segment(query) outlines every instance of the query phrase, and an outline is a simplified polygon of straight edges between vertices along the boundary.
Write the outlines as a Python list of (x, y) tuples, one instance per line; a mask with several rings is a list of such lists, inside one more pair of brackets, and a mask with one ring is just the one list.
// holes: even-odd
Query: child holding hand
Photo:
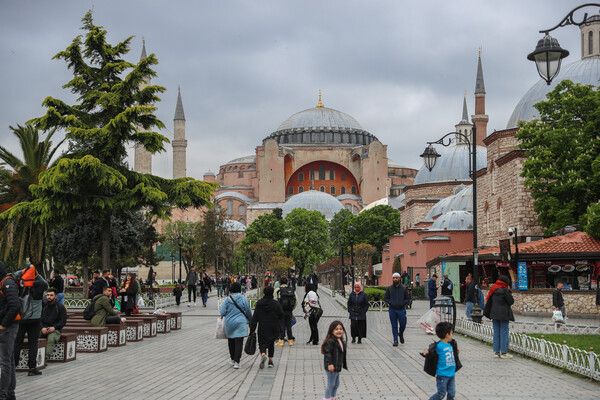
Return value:
[(347, 371), (346, 353), (347, 355), (347, 337), (345, 329), (342, 322), (335, 320), (330, 325), (327, 334), (321, 347), (321, 351), (324, 356), (324, 365), (327, 377), (327, 385), (324, 400), (335, 400), (337, 389), (339, 386), (339, 375), (343, 367)]
[(453, 338), (453, 325), (448, 322), (441, 322), (436, 325), (436, 334), (440, 339), (440, 341), (431, 345), (429, 349), (421, 353), (426, 359), (425, 364), (425, 370), (428, 374), (436, 376), (437, 393), (431, 396), (429, 400), (442, 400), (447, 395), (447, 400), (453, 400), (456, 394), (455, 379), (455, 374), (462, 366), (458, 357), (459, 352), (456, 341)]

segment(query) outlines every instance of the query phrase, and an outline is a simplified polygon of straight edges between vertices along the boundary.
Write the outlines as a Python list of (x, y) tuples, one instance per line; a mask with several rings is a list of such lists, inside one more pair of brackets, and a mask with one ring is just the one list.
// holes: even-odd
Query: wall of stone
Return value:
[[(534, 315), (547, 314), (549, 323), (554, 309), (552, 305), (552, 290), (529, 290), (527, 291), (511, 291), (515, 302), (512, 307), (514, 314)], [(563, 291), (563, 297), (565, 304), (567, 315), (597, 315), (598, 312), (595, 303), (595, 291)], [(487, 298), (488, 289), (483, 289), (484, 295)]]

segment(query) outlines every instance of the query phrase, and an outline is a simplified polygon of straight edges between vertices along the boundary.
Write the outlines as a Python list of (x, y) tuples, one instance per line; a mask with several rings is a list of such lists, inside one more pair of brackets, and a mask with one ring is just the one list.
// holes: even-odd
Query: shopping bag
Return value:
[(440, 312), (437, 308), (432, 308), (424, 314), (417, 322), (417, 324), (425, 333), (430, 334), (435, 334), (435, 329), (436, 325), (440, 322), (441, 318)]
[(115, 308), (117, 308), (117, 310), (121, 311), (121, 305), (118, 300), (119, 299), (115, 298)]
[(225, 321), (224, 317), (219, 317), (217, 320), (215, 336), (215, 339), (227, 339), (227, 337), (225, 333)]
[(249, 335), (246, 341), (244, 348), (244, 352), (249, 355), (254, 355), (256, 351), (257, 343), (257, 341), (256, 332), (253, 332), (253, 333)]
[(555, 323), (560, 323), (564, 324), (565, 322), (562, 312), (559, 310), (554, 310), (553, 314), (552, 319)]
[(138, 308), (142, 308), (146, 306), (145, 305), (144, 300), (142, 296), (138, 296), (137, 303)]

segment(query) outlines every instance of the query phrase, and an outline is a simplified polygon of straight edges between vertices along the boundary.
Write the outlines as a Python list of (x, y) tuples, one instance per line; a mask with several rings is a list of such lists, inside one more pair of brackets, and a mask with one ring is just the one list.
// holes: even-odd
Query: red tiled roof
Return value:
[[(600, 241), (583, 232), (573, 232), (567, 234), (531, 242), (519, 244), (519, 254), (525, 254), (572, 253), (579, 253), (600, 252)], [(500, 253), (499, 245), (494, 247), (479, 248), (479, 255), (486, 254)], [(472, 254), (472, 249), (449, 253), (446, 255), (468, 255)], [(515, 252), (515, 246), (513, 244), (510, 251)]]

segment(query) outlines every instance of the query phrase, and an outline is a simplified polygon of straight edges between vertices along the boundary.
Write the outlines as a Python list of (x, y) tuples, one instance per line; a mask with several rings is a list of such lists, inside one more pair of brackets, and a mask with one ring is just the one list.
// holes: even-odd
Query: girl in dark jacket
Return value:
[(495, 284), (491, 287), (487, 297), (484, 312), (484, 316), (493, 320), (493, 350), (496, 357), (503, 358), (513, 358), (508, 354), (509, 338), (509, 321), (514, 321), (514, 316), (511, 307), (514, 301), (511, 291), (508, 289), (509, 279), (504, 275), (500, 275)]
[(138, 286), (135, 275), (129, 272), (124, 283), (123, 288), (120, 289), (119, 293), (122, 297), (122, 310), (126, 312), (126, 316), (130, 316), (136, 304), (136, 298), (138, 291)]
[(347, 371), (347, 337), (345, 329), (342, 322), (336, 320), (331, 323), (324, 341), (321, 347), (321, 351), (324, 356), (324, 365), (327, 377), (327, 386), (325, 392), (324, 400), (331, 400), (336, 398), (336, 393), (339, 386), (339, 375), (343, 367)]
[(254, 334), (258, 323), (258, 343), (261, 354), (261, 360), (259, 368), (263, 370), (268, 352), (268, 368), (274, 367), (273, 359), (274, 353), (274, 342), (279, 338), (280, 332), (280, 327), (283, 316), (283, 310), (281, 304), (273, 298), (274, 289), (270, 285), (263, 290), (264, 297), (257, 302), (254, 313), (252, 317), (250, 329), (250, 335)]
[(351, 331), (352, 343), (355, 343), (357, 338), (360, 345), (361, 339), (366, 337), (366, 316), (369, 305), (368, 297), (364, 292), (360, 282), (355, 282), (354, 291), (349, 296), (347, 303), (347, 309), (349, 313), (349, 318), (351, 321)]

